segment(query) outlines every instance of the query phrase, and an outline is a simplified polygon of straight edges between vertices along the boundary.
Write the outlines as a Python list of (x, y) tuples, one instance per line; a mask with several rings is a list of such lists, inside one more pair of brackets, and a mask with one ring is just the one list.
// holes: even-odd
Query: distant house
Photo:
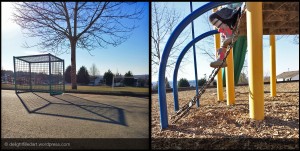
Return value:
[[(149, 75), (133, 75), (133, 77), (132, 77), (134, 81), (134, 86), (139, 87), (147, 87), (150, 85), (147, 83), (149, 80)], [(106, 85), (105, 83), (105, 79), (103, 78), (104, 77), (99, 75), (93, 78), (90, 78), (90, 83), (88, 84), (92, 86), (101, 85)], [(120, 75), (119, 76), (115, 76), (114, 79), (114, 86), (124, 86), (124, 76)]]
[(95, 85), (100, 85), (104, 82), (102, 82), (103, 80), (103, 76), (99, 76), (95, 79), (94, 84)]
[(297, 71), (290, 71), (284, 72), (276, 76), (277, 81), (288, 81), (299, 80), (299, 70)]
[(138, 87), (149, 87), (149, 83), (146, 81), (149, 81), (149, 75), (145, 74), (143, 75), (133, 75), (135, 83), (134, 85)]
[(102, 85), (104, 84), (103, 80), (103, 76), (97, 75), (99, 76), (91, 77), (90, 76), (90, 81), (89, 85), (93, 86)]
[(13, 81), (13, 77), (12, 76), (8, 74), (4, 74), (4, 76), (1, 76), (1, 82), (4, 83), (12, 83)]

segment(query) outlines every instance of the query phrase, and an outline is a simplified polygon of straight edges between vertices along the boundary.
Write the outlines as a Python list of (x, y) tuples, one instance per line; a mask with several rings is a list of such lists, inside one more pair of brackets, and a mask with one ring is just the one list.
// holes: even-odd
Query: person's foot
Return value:
[(224, 68), (222, 67), (227, 67), (226, 61), (222, 64), (222, 62), (224, 60), (217, 60), (215, 61), (210, 63), (210, 66), (213, 68), (218, 68), (221, 64), (223, 65), (220, 67)]
[(210, 65), (211, 67), (216, 68), (220, 66), (222, 64), (223, 65), (220, 67), (226, 67), (227, 66), (226, 62), (226, 60), (223, 64), (222, 63), (223, 61), (225, 57), (225, 53), (226, 49), (224, 48), (219, 48), (218, 51), (218, 56), (217, 60), (210, 63)]

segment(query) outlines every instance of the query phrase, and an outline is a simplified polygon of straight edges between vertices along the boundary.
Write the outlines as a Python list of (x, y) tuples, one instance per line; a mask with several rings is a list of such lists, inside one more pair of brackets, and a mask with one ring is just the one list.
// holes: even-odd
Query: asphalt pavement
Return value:
[(1, 105), (1, 113), (2, 126), (1, 128), (2, 138), (149, 138), (149, 98), (122, 96), (83, 94), (78, 94), (66, 93), (62, 95), (51, 96), (47, 93), (20, 93), (16, 96), (15, 91), (9, 90), (2, 90)]

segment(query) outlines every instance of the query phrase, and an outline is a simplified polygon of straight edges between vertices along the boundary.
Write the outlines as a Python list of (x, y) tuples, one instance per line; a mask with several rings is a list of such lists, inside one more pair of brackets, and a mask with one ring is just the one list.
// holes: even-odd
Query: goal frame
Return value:
[(53, 55), (49, 53), (47, 54), (34, 55), (24, 56), (13, 56), (14, 68), (14, 79), (15, 93), (28, 92), (46, 92), (51, 94), (49, 95), (59, 95), (64, 93), (65, 89), (65, 85), (64, 70), (65, 66), (64, 64), (64, 60)]

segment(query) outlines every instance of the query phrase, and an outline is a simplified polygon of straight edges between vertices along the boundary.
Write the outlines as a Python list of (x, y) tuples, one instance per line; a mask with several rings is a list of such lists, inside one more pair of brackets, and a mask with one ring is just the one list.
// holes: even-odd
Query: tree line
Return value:
[[(120, 83), (120, 82), (125, 86), (135, 86), (135, 80), (131, 71), (126, 72), (124, 76), (123, 76), (119, 73), (113, 74), (110, 69), (108, 71), (104, 73), (102, 81), (103, 84), (111, 86), (112, 84), (117, 82)], [(89, 73), (87, 69), (85, 66), (81, 66), (77, 73), (77, 83), (82, 84), (88, 84), (92, 81), (94, 81), (97, 77), (97, 73), (98, 75), (99, 71), (93, 63)], [(65, 73), (65, 80), (67, 83), (71, 83), (71, 65), (70, 65), (66, 68)], [(147, 81), (149, 84), (149, 80), (147, 79), (138, 79), (138, 81), (142, 87), (146, 85)]]

